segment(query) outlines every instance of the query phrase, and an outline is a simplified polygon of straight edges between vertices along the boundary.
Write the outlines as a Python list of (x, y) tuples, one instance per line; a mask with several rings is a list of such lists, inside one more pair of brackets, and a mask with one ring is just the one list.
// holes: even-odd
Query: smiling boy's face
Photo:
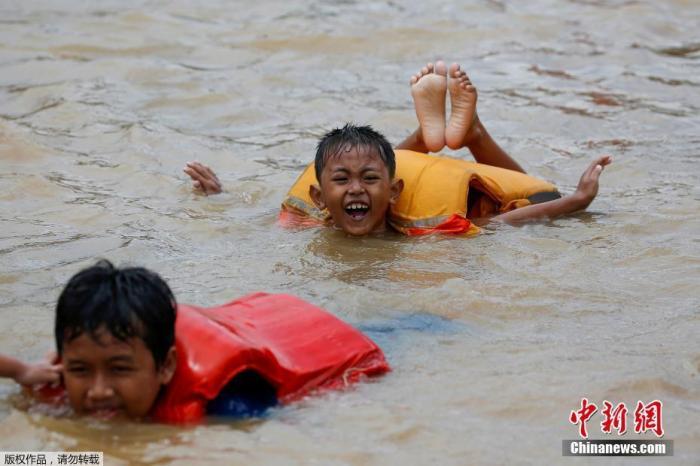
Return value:
[(388, 170), (377, 151), (363, 147), (351, 147), (328, 157), (319, 180), (320, 187), (314, 185), (310, 189), (310, 195), (320, 209), (327, 209), (335, 225), (350, 235), (361, 236), (386, 230), (386, 217), (389, 207), (396, 203), (403, 187), (402, 180), (392, 180)]
[(157, 368), (152, 353), (141, 338), (133, 337), (123, 341), (118, 339), (103, 328), (98, 330), (95, 336), (84, 333), (73, 339), (64, 341), (62, 360), (64, 367), (64, 382), (70, 403), (77, 414), (91, 416), (106, 420), (117, 418), (141, 419), (147, 416), (156, 400), (161, 387), (169, 382), (174, 374), (176, 362), (174, 346), (171, 348), (163, 364)]

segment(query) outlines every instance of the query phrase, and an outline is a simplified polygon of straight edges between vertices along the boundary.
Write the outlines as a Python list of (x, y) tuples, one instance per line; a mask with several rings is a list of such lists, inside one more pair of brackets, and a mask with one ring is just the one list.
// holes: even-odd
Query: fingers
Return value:
[(604, 155), (593, 160), (583, 173), (579, 181), (575, 196), (581, 200), (581, 208), (586, 208), (595, 197), (598, 191), (599, 181), (600, 176), (606, 166), (612, 163), (612, 158), (608, 155)]
[(600, 164), (599, 164), (595, 166), (592, 173), (591, 172), (591, 177), (592, 177), (594, 181), (598, 181), (599, 177), (603, 170), (603, 166)]
[(221, 184), (215, 173), (207, 166), (197, 161), (189, 162), (183, 170), (193, 181), (193, 185), (194, 189), (203, 191), (206, 194), (215, 194), (221, 192)]
[(53, 351), (49, 351), (46, 355), (45, 360), (48, 364), (48, 372), (47, 376), (48, 382), (54, 384), (60, 382), (63, 369), (63, 365), (57, 352)]
[(208, 179), (212, 179), (218, 181), (218, 178), (212, 170), (207, 166), (197, 161), (188, 162), (184, 170), (187, 174), (194, 178)]
[(188, 164), (184, 169), (183, 167), (183, 172), (187, 174), (191, 179), (195, 180), (199, 179), (201, 176), (200, 172), (189, 166), (189, 163)]
[(595, 159), (593, 163), (597, 165), (600, 165), (604, 167), (612, 163), (612, 157), (609, 155), (602, 155)]
[(204, 179), (200, 172), (193, 168), (189, 167), (185, 167), (183, 170), (193, 181), (193, 187), (196, 189), (203, 189), (203, 185)]
[(218, 183), (219, 183), (218, 177), (217, 176), (208, 166), (204, 165), (202, 165), (202, 167), (206, 173), (207, 173), (210, 178)]
[(46, 362), (42, 362), (40, 363), (27, 365), (25, 369), (14, 379), (19, 383), (23, 385), (32, 385), (48, 383), (54, 384), (60, 382), (62, 372), (63, 368), (62, 364), (54, 364)]
[(57, 362), (58, 360), (56, 354), (56, 359), (53, 360), (53, 363), (50, 364), (48, 368), (49, 371), (46, 377), (48, 383), (55, 384), (60, 383), (64, 367), (62, 363)]
[(56, 364), (49, 367), (50, 372), (47, 373), (46, 377), (49, 383), (54, 383), (59, 382), (61, 377), (61, 373), (64, 367), (60, 364)]
[(596, 179), (600, 176), (605, 166), (609, 165), (612, 161), (612, 157), (608, 155), (603, 155), (593, 160), (584, 172), (583, 177), (588, 178), (594, 177)]

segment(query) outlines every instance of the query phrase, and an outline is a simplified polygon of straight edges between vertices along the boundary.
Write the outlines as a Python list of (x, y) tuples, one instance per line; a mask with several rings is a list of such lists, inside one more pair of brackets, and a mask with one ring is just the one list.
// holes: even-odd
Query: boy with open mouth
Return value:
[[(400, 199), (410, 198), (409, 202), (421, 203), (422, 199), (416, 197), (415, 186), (401, 198), (405, 183), (400, 177), (395, 178), (397, 163), (395, 152), (384, 136), (368, 126), (345, 125), (324, 135), (318, 145), (314, 165), (316, 183), (308, 183), (308, 195), (299, 197), (290, 194), (283, 204), (281, 216), (285, 223), (308, 224), (304, 217), (309, 217), (342, 230), (354, 237), (383, 232), (390, 227), (408, 234), (421, 234), (433, 232), (467, 233), (475, 231), (470, 220), (482, 224), (494, 221), (517, 224), (544, 218), (550, 219), (585, 209), (597, 195), (600, 176), (604, 168), (612, 162), (611, 156), (597, 156), (582, 174), (575, 193), (562, 198), (553, 186), (518, 199), (506, 192), (513, 173), (520, 184), (526, 171), (493, 140), (476, 113), (477, 91), (466, 74), (456, 62), (448, 68), (439, 60), (435, 65), (428, 64), (411, 78), (411, 90), (419, 123), (418, 129), (395, 148), (401, 151), (402, 161), (415, 159), (413, 155), (403, 156), (406, 151), (417, 153), (437, 152), (446, 145), (452, 149), (468, 148), (476, 160), (479, 170), (485, 166), (498, 168), (497, 176), (505, 177), (506, 182), (491, 184), (493, 169), (488, 167), (485, 175), (475, 174), (465, 182), (455, 178), (466, 174), (446, 173), (445, 186), (461, 186), (447, 196), (459, 195), (460, 199), (440, 211), (440, 217), (418, 218), (410, 212), (398, 221), (392, 221), (393, 210)], [(198, 162), (189, 162), (184, 170), (193, 180), (193, 187), (207, 195), (221, 192), (222, 186), (216, 174), (208, 167)], [(450, 120), (445, 119), (445, 101), (448, 90), (451, 102)], [(306, 186), (305, 172), (292, 189)], [(423, 171), (431, 170), (432, 162), (423, 157)], [(434, 191), (440, 191), (442, 179), (433, 180)], [(528, 177), (525, 183), (538, 184), (538, 180)], [(305, 201), (304, 197), (313, 201), (313, 206)], [(452, 159), (444, 157), (431, 157), (437, 159)]]

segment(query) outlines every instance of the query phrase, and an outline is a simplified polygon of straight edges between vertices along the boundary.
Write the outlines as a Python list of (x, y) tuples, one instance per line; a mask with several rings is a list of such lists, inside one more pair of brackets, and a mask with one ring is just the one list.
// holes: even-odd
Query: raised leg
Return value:
[(455, 150), (464, 147), (468, 148), (477, 162), (525, 173), (522, 167), (495, 142), (481, 122), (476, 111), (477, 97), (477, 91), (467, 75), (456, 62), (449, 67), (449, 75), (448, 88), (450, 93), (451, 107), (451, 115), (445, 131), (445, 137), (448, 147)]

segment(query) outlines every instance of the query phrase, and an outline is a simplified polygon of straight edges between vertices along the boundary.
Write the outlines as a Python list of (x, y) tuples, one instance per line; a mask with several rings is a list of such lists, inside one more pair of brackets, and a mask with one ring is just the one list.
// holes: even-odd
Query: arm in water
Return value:
[(55, 356), (49, 356), (47, 361), (34, 364), (27, 364), (13, 358), (2, 355), (0, 355), (0, 377), (4, 377), (11, 378), (21, 385), (30, 385), (46, 383), (54, 383), (60, 381), (60, 373), (63, 365), (55, 363)]
[(552, 201), (528, 206), (507, 212), (489, 219), (493, 221), (499, 221), (514, 225), (525, 223), (529, 221), (545, 218), (551, 219), (578, 211), (586, 209), (596, 196), (599, 188), (599, 178), (605, 167), (612, 162), (612, 157), (605, 155), (597, 158), (587, 167), (580, 179), (575, 193)]

